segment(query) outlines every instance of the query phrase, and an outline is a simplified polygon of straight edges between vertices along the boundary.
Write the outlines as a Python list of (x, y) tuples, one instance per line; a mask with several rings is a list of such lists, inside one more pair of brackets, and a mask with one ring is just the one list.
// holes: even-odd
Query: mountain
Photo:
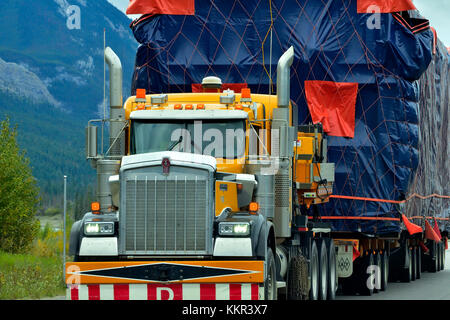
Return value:
[[(124, 67), (124, 93), (129, 92), (129, 85), (134, 63), (136, 49), (138, 45), (129, 29), (130, 19), (106, 0), (89, 1), (85, 0), (72, 0), (71, 4), (66, 0), (41, 0), (37, 1), (19, 0), (3, 0), (0, 15), (0, 58), (7, 62), (21, 65), (37, 75), (46, 85), (49, 91), (60, 104), (63, 109), (86, 116), (88, 118), (96, 114), (98, 105), (103, 102), (103, 30), (106, 29), (106, 42), (108, 46), (112, 47), (121, 59)], [(79, 28), (72, 28), (75, 12), (70, 10), (71, 5), (79, 8)]]
[[(73, 187), (82, 189), (84, 185), (95, 181), (95, 174), (84, 158), (84, 129), (89, 119), (103, 117), (103, 84), (104, 70), (103, 47), (103, 31), (106, 31), (106, 45), (111, 47), (121, 59), (124, 72), (124, 98), (130, 93), (131, 79), (138, 44), (129, 28), (130, 18), (106, 0), (3, 0), (0, 11), (0, 121), (8, 115), (13, 124), (17, 125), (19, 143), (31, 160), (34, 174), (44, 193), (59, 193), (63, 174), (68, 174)], [(106, 79), (108, 83), (108, 70), (106, 66)], [(110, 97), (106, 87), (106, 98)]]

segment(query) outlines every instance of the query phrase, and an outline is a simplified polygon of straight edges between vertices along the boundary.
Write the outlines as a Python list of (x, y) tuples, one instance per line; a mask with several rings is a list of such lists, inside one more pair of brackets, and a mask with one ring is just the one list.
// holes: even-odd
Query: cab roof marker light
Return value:
[(250, 88), (242, 88), (241, 93), (241, 102), (252, 102), (251, 93)]
[(167, 102), (168, 100), (168, 95), (166, 94), (160, 94), (162, 95), (151, 96), (151, 103), (154, 104), (163, 104)]
[(146, 102), (146, 90), (144, 89), (136, 89), (136, 97), (135, 102)]

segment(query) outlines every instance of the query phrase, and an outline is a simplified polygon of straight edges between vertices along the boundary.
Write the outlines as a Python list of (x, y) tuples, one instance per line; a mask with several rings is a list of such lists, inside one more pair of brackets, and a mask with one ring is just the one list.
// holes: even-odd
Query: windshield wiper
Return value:
[(174, 142), (168, 147), (167, 151), (170, 151), (174, 148), (180, 143), (182, 142), (183, 138), (183, 136), (179, 136), (181, 137), (178, 139), (179, 140)]

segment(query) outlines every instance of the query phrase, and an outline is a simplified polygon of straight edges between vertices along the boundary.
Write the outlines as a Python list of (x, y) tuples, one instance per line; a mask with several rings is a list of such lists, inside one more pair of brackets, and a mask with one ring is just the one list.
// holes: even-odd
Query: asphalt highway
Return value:
[(336, 300), (450, 300), (450, 250), (446, 250), (445, 269), (435, 273), (423, 272), (420, 279), (408, 283), (394, 282), (389, 282), (386, 291), (376, 293), (371, 296), (337, 296)]

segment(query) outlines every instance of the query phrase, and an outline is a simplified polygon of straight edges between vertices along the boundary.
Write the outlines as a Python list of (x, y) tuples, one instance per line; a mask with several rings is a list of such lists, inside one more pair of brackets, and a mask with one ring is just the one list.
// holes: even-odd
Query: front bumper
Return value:
[(67, 299), (72, 300), (167, 300), (171, 299), (194, 300), (259, 300), (263, 295), (264, 269), (264, 261), (244, 261), (138, 261), (92, 262), (79, 262), (67, 263), (66, 268)]
[(254, 283), (178, 283), (174, 284), (92, 284), (68, 285), (66, 295), (66, 300), (262, 300), (264, 296), (264, 289), (262, 284)]

